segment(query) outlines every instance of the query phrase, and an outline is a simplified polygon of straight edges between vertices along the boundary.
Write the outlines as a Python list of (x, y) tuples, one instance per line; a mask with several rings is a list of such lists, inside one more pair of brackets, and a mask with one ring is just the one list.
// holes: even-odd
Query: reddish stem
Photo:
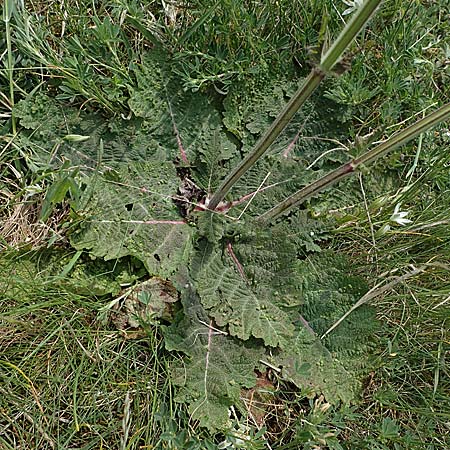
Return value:
[(232, 245), (230, 242), (227, 245), (227, 250), (232, 259), (236, 266), (238, 271), (242, 278), (246, 281), (246, 276), (243, 267), (236, 256), (233, 250)]
[(287, 158), (294, 147), (296, 143), (299, 138), (303, 128), (303, 126), (298, 132), (294, 138), (290, 143), (283, 153), (282, 156), (285, 158)]

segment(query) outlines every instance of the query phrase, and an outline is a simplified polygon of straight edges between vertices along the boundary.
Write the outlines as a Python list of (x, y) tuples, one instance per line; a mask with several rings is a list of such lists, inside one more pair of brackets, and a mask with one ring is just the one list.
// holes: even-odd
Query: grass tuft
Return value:
[(165, 352), (157, 329), (149, 328), (144, 339), (125, 340), (119, 331), (103, 327), (96, 319), (96, 312), (104, 303), (101, 299), (79, 296), (47, 283), (43, 285), (27, 275), (14, 276), (8, 281), (3, 277), (0, 284), (3, 291), (7, 282), (14, 284), (14, 298), (3, 300), (1, 306), (1, 325), (0, 344), (2, 351), (0, 362), (0, 441), (4, 449), (105, 448), (128, 448), (133, 441), (134, 448), (155, 442), (160, 431), (155, 415), (162, 406), (168, 404), (172, 414), (177, 406), (173, 405), (168, 367), (171, 358)]

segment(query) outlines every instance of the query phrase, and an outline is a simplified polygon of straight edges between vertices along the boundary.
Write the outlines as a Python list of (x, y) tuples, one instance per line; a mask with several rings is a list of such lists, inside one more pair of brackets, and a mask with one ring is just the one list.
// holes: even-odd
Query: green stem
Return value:
[(410, 141), (428, 129), (434, 126), (440, 122), (450, 117), (450, 102), (429, 115), (410, 126), (393, 136), (385, 142), (370, 150), (359, 157), (345, 164), (314, 182), (298, 191), (262, 215), (258, 217), (258, 221), (265, 223), (275, 219), (284, 213), (297, 206), (312, 196), (324, 189), (331, 186), (345, 177), (355, 172), (358, 167), (365, 165), (374, 161), (390, 151)]
[(306, 79), (302, 86), (292, 98), (268, 129), (263, 136), (259, 139), (254, 148), (228, 176), (211, 199), (208, 205), (209, 209), (214, 210), (232, 187), (245, 173), (265, 152), (286, 126), (300, 107), (309, 97), (319, 84), (324, 77), (324, 74), (318, 70), (313, 70)]
[(366, 0), (362, 6), (357, 10), (338, 37), (335, 41), (323, 56), (320, 65), (322, 69), (327, 72), (331, 70), (341, 57), (356, 36), (363, 28), (377, 8), (381, 2), (381, 0)]
[(339, 60), (344, 52), (367, 22), (377, 7), (381, 2), (381, 0), (366, 0), (359, 10), (357, 11), (333, 44), (322, 58), (320, 65), (312, 70), (299, 89), (280, 113), (272, 124), (258, 141), (253, 149), (227, 177), (213, 196), (208, 205), (209, 209), (214, 210), (233, 186), (255, 163), (266, 151), (283, 130), (295, 114), (311, 95), (319, 85), (320, 83)]

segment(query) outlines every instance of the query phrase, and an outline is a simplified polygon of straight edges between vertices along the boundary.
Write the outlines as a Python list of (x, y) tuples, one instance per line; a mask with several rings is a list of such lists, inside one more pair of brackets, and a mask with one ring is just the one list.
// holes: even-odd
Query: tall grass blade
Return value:
[(182, 46), (198, 29), (200, 27), (211, 17), (221, 2), (222, 1), (217, 1), (215, 4), (208, 8), (198, 20), (190, 27), (187, 30), (178, 40), (177, 45)]
[(13, 109), (15, 101), (14, 100), (14, 91), (13, 70), (14, 66), (12, 50), (11, 37), (11, 30), (10, 23), (15, 7), (15, 0), (5, 0), (3, 8), (3, 20), (5, 24), (5, 28), (7, 48), (7, 66), (9, 85), (10, 97), (9, 101), (11, 106), (11, 120), (12, 130), (13, 134), (16, 134), (16, 123)]

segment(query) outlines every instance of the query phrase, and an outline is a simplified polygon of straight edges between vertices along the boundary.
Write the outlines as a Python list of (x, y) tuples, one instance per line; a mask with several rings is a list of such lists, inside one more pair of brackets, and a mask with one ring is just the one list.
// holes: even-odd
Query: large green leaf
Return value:
[(174, 167), (168, 163), (142, 163), (125, 166), (118, 170), (92, 176), (84, 180), (87, 186), (81, 199), (81, 207), (78, 213), (84, 217), (78, 228), (71, 236), (71, 244), (78, 249), (86, 249), (93, 255), (108, 260), (130, 255), (142, 261), (150, 274), (166, 277), (176, 271), (179, 266), (188, 262), (191, 247), (192, 229), (182, 218), (172, 200), (179, 182)]
[[(284, 80), (251, 92), (232, 91), (225, 101), (222, 113), (216, 97), (183, 91), (170, 73), (170, 64), (160, 55), (149, 52), (135, 68), (136, 84), (129, 87), (132, 118), (108, 120), (70, 109), (63, 114), (61, 105), (44, 95), (24, 100), (16, 105), (16, 116), (29, 131), (21, 142), (34, 150), (44, 163), (59, 166), (67, 159), (79, 167), (80, 198), (73, 206), (76, 220), (70, 234), (71, 243), (78, 251), (87, 251), (90, 256), (112, 261), (128, 255), (141, 261), (153, 279), (174, 281), (181, 296), (183, 308), (170, 326), (163, 327), (167, 350), (183, 352), (185, 357), (172, 367), (171, 378), (178, 388), (176, 400), (188, 403), (191, 417), (212, 430), (228, 428), (230, 407), (236, 405), (245, 416), (245, 408), (240, 407), (241, 389), (251, 389), (256, 383), (255, 369), (261, 370), (261, 363), (279, 369), (280, 376), (311, 396), (322, 394), (331, 402), (356, 399), (367, 363), (366, 356), (374, 323), (371, 308), (361, 307), (323, 340), (319, 337), (352, 306), (367, 289), (343, 258), (321, 249), (320, 242), (329, 236), (327, 226), (308, 217), (307, 211), (297, 211), (276, 224), (262, 229), (251, 220), (340, 161), (346, 152), (333, 149), (337, 142), (322, 139), (340, 139), (343, 135), (339, 112), (332, 103), (312, 99), (294, 119), (266, 157), (259, 161), (233, 189), (233, 201), (221, 204), (223, 214), (195, 208), (203, 195), (212, 192), (237, 160), (250, 149), (294, 91), (295, 83)], [(68, 133), (90, 137), (81, 141), (63, 139)], [(134, 303), (128, 309), (136, 314)]]
[[(347, 159), (345, 149), (328, 140), (347, 138), (345, 126), (342, 121), (343, 113), (343, 107), (332, 101), (324, 99), (315, 94), (297, 113), (280, 136), (271, 147), (269, 154), (295, 159), (301, 168), (307, 167), (326, 151), (334, 149), (315, 162), (315, 168), (326, 166), (331, 162), (343, 162)], [(256, 85), (252, 88), (242, 89), (237, 85), (230, 92), (224, 102), (224, 123), (228, 130), (239, 138), (242, 144), (244, 152), (249, 151), (256, 141), (267, 129), (298, 88), (299, 80), (278, 79), (269, 83)]]
[[(253, 370), (262, 366), (278, 368), (282, 378), (295, 384), (304, 394), (313, 397), (322, 394), (330, 404), (342, 401), (346, 403), (356, 400), (361, 390), (362, 380), (368, 366), (367, 354), (371, 346), (371, 334), (376, 324), (371, 308), (363, 307), (356, 311), (354, 320), (346, 321), (325, 339), (319, 337), (353, 305), (367, 289), (365, 283), (358, 277), (351, 275), (351, 267), (345, 259), (329, 252), (312, 256), (298, 262), (295, 251), (295, 242), (286, 244), (282, 229), (275, 228), (271, 234), (265, 233), (266, 241), (262, 240), (263, 231), (255, 231), (234, 244), (234, 258), (240, 258), (239, 267), (224, 247), (223, 253), (209, 243), (201, 242), (193, 260), (192, 279), (186, 276), (177, 282), (183, 298), (183, 312), (170, 327), (164, 328), (167, 349), (182, 351), (190, 357), (173, 370), (175, 383), (179, 386), (178, 401), (187, 402), (193, 417), (200, 420), (202, 425), (215, 429), (227, 426), (227, 408), (235, 404), (245, 415), (245, 409), (239, 400), (239, 389), (252, 387), (255, 381)], [(278, 314), (276, 323), (274, 314), (260, 314), (264, 310)], [(289, 334), (282, 324), (290, 326)], [(278, 244), (280, 252), (274, 251)]]
[(342, 315), (352, 307), (367, 290), (365, 282), (361, 278), (351, 274), (351, 265), (344, 257), (329, 252), (322, 252), (297, 263), (298, 276), (302, 291), (302, 305), (297, 313), (295, 337), (291, 340), (285, 351), (271, 356), (270, 361), (283, 368), (283, 375), (292, 381), (300, 388), (311, 394), (323, 394), (330, 403), (340, 400), (349, 402), (357, 398), (361, 389), (362, 379), (369, 365), (369, 351), (373, 344), (373, 334), (377, 325), (373, 309), (365, 305), (358, 309), (336, 329), (325, 338), (320, 338)]
[[(72, 164), (87, 167), (117, 167), (128, 162), (172, 160), (177, 159), (186, 165), (193, 164), (196, 181), (203, 189), (214, 189), (226, 172), (225, 163), (237, 155), (236, 145), (230, 141), (224, 131), (218, 104), (206, 95), (183, 91), (178, 80), (173, 77), (167, 56), (158, 51), (151, 51), (144, 55), (140, 63), (135, 63), (133, 67), (136, 80), (133, 85), (128, 86), (129, 94), (130, 117), (110, 118), (72, 108), (44, 94), (30, 96), (18, 102), (14, 108), (14, 115), (20, 120), (20, 124), (30, 132), (21, 134), (20, 139), (23, 146), (29, 146), (39, 161), (57, 167), (65, 160), (70, 160)], [(83, 141), (64, 140), (67, 135), (77, 135), (86, 137)]]
[(195, 181), (205, 190), (214, 190), (221, 178), (227, 174), (227, 168), (223, 165), (237, 154), (236, 147), (227, 137), (223, 130), (221, 114), (209, 97), (199, 93), (187, 92), (183, 90), (178, 80), (173, 78), (170, 64), (157, 52), (151, 52), (146, 55), (136, 71), (137, 83), (135, 87), (130, 88), (130, 107), (135, 115), (144, 119), (148, 134), (170, 150), (170, 154), (176, 156), (184, 164), (191, 164)]
[[(177, 149), (160, 142), (159, 138), (152, 135), (146, 122), (139, 119), (124, 120), (120, 118), (106, 118), (99, 114), (84, 112), (60, 102), (43, 94), (38, 94), (20, 101), (14, 106), (15, 116), (20, 120), (20, 124), (30, 132), (21, 131), (17, 142), (22, 148), (25, 153), (31, 153), (36, 164), (59, 168), (67, 159), (73, 166), (80, 166), (88, 173), (88, 169), (110, 167), (115, 167), (133, 161), (156, 161), (167, 160), (176, 156)], [(65, 139), (68, 135), (83, 136), (82, 140)]]
[(273, 364), (281, 368), (283, 378), (292, 382), (300, 388), (304, 394), (312, 397), (316, 395), (324, 395), (328, 402), (335, 403), (341, 400), (347, 403), (356, 399), (360, 391), (360, 379), (353, 374), (337, 356), (332, 354), (323, 344), (303, 317), (298, 319), (299, 324), (294, 337), (289, 343), (285, 351), (277, 355), (268, 355), (267, 359)]
[(257, 345), (254, 340), (243, 342), (230, 336), (225, 332), (217, 329), (200, 302), (199, 298), (188, 279), (184, 279), (182, 290), (182, 299), (184, 311), (170, 327), (164, 327), (165, 346), (168, 350), (182, 351), (187, 357), (172, 367), (172, 381), (179, 387), (176, 400), (188, 404), (190, 413), (193, 419), (199, 420), (201, 425), (214, 430), (229, 428), (229, 408), (234, 405), (239, 406), (241, 389), (254, 387), (256, 381), (255, 368), (259, 366), (259, 361), (264, 354), (264, 347)]
[(246, 341), (251, 337), (262, 339), (266, 345), (274, 347), (279, 346), (283, 348), (294, 331), (288, 315), (273, 301), (272, 291), (263, 292), (259, 289), (253, 289), (246, 277), (230, 245), (222, 252), (218, 247), (208, 243), (201, 242), (191, 265), (191, 273), (203, 305), (219, 327), (227, 327), (230, 334)]
[[(335, 167), (348, 159), (345, 143), (348, 138), (345, 125), (342, 120), (343, 112), (341, 106), (314, 95), (294, 117), (283, 132), (270, 147), (266, 155), (254, 164), (248, 171), (233, 187), (231, 195), (235, 201), (250, 193), (257, 193), (251, 199), (249, 208), (244, 202), (238, 213), (245, 207), (247, 217), (253, 217), (266, 211), (296, 191), (315, 180), (327, 170)], [(293, 94), (297, 86), (297, 81), (282, 79), (263, 85), (257, 85), (246, 90), (236, 88), (231, 91), (224, 102), (224, 124), (229, 132), (235, 135), (241, 143), (241, 153), (245, 155), (250, 152), (257, 141), (263, 134)]]
[[(301, 313), (320, 337), (357, 302), (367, 292), (367, 283), (359, 276), (355, 276), (352, 272), (352, 267), (346, 258), (333, 252), (327, 251), (307, 258), (299, 263), (298, 268), (304, 294), (304, 303)], [(366, 366), (368, 362), (367, 358), (373, 345), (373, 335), (378, 327), (373, 306), (363, 305), (357, 309), (331, 333), (324, 338), (322, 342), (328, 348), (332, 355), (346, 365), (348, 371), (358, 377), (360, 368)]]

